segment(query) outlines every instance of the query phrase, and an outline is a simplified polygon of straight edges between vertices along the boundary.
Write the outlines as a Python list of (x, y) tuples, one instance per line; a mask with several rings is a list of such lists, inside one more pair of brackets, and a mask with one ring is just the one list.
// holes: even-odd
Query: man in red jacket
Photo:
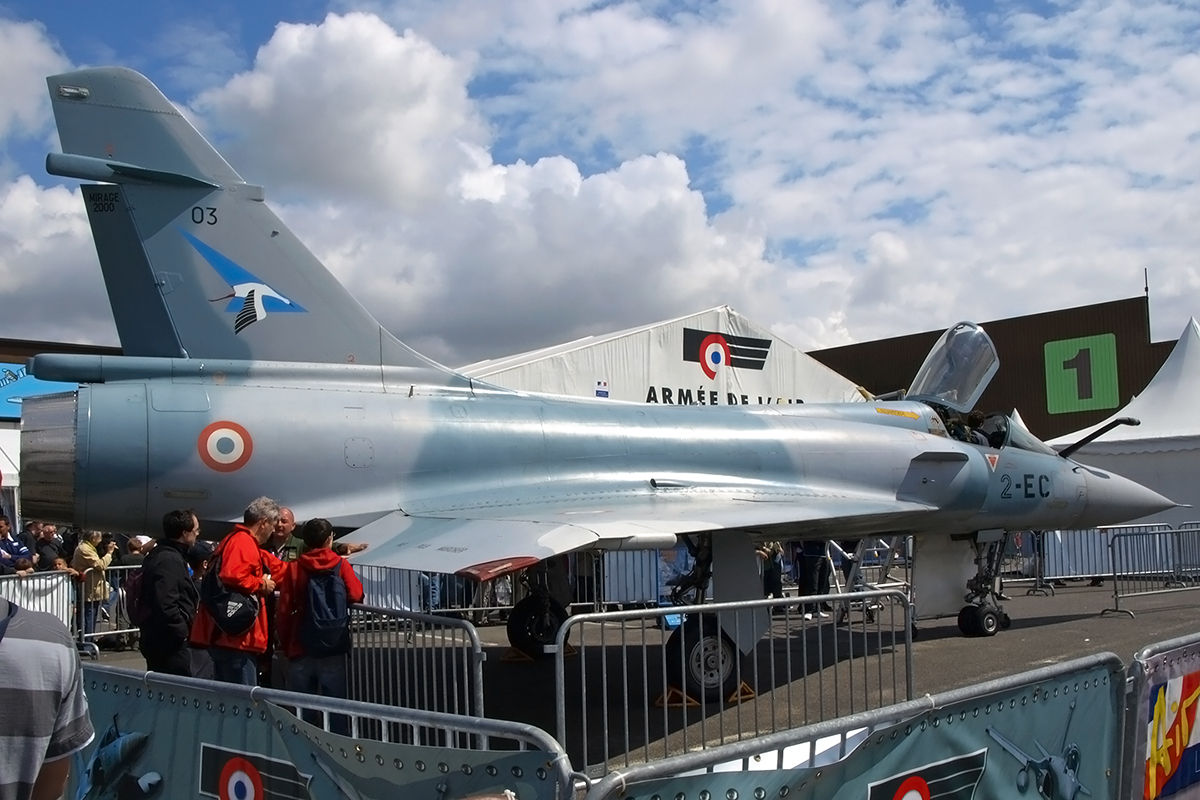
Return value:
[(279, 517), (279, 505), (269, 498), (259, 497), (245, 509), (243, 524), (238, 525), (219, 543), (213, 558), (220, 560), (218, 578), (229, 588), (247, 595), (256, 595), (260, 598), (259, 613), (248, 631), (236, 636), (224, 633), (216, 626), (211, 613), (204, 602), (200, 602), (190, 639), (192, 647), (209, 648), (213, 662), (215, 679), (252, 686), (257, 684), (257, 659), (268, 647), (268, 623), (262, 599), (275, 592), (276, 583), (286, 575), (289, 566), (260, 547), (270, 536)]
[[(318, 518), (307, 521), (301, 534), (307, 549), (290, 567), (281, 584), (277, 620), (280, 637), (280, 645), (289, 661), (288, 690), (337, 697), (346, 697), (346, 654), (349, 650), (349, 617), (337, 626), (340, 630), (314, 631), (314, 609), (309, 608), (310, 582), (319, 577), (342, 581), (345, 591), (345, 607), (362, 602), (364, 595), (362, 584), (347, 561), (332, 550), (333, 532), (331, 524), (325, 519)], [(316, 585), (323, 606), (320, 623), (327, 626), (336, 619), (331, 610), (337, 603), (325, 604), (328, 582)], [(311, 652), (312, 647), (320, 647), (320, 652)]]

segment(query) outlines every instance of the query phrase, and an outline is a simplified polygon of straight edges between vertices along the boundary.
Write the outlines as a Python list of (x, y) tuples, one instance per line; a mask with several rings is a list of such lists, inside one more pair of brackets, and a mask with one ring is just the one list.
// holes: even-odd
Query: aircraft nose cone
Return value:
[(1117, 524), (1177, 507), (1177, 503), (1138, 483), (1115, 474), (1091, 467), (1082, 467), (1087, 489), (1087, 501), (1084, 511), (1074, 526), (1078, 528), (1089, 528)]
[(141, 732), (134, 732), (122, 736), (121, 740), (118, 747), (119, 751), (119, 757), (122, 762), (130, 763), (142, 754), (148, 745), (149, 735)]

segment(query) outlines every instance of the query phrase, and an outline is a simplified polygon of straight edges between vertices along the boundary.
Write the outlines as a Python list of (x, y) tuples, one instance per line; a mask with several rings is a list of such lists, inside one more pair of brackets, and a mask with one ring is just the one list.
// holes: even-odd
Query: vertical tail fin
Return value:
[(47, 170), (53, 174), (107, 183), (84, 185), (83, 194), (123, 350), (126, 355), (371, 364), (420, 367), (437, 366), (394, 338), (354, 299), (263, 202), (263, 188), (247, 184), (150, 81), (131, 69), (107, 67), (56, 75), (47, 79), (63, 153), (47, 156)]

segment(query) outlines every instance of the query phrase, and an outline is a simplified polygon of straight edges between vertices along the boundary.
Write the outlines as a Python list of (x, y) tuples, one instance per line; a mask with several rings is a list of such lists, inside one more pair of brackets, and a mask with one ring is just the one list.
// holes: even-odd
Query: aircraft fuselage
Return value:
[[(514, 495), (568, 505), (641, 495), (710, 492), (752, 504), (807, 492), (869, 501), (902, 501), (927, 510), (898, 521), (813, 521), (761, 528), (772, 536), (854, 535), (881, 532), (962, 532), (987, 528), (1070, 527), (1087, 515), (1087, 473), (1073, 462), (1049, 454), (963, 443), (934, 433), (941, 426), (934, 411), (922, 403), (815, 404), (767, 407), (658, 406), (528, 395), (480, 387), (421, 384), (410, 371), (340, 365), (321, 367), (185, 360), (42, 356), (34, 362), (39, 375), (87, 381), (76, 394), (26, 404), (26, 474), (26, 502), (37, 514), (96, 529), (147, 531), (169, 509), (190, 505), (205, 521), (236, 521), (249, 498), (265, 493), (291, 505), (298, 518), (321, 516), (349, 529), (396, 510), (421, 516), (495, 508)], [(61, 443), (57, 454), (46, 450), (50, 440)], [(48, 437), (38, 433), (39, 426), (58, 432)]]

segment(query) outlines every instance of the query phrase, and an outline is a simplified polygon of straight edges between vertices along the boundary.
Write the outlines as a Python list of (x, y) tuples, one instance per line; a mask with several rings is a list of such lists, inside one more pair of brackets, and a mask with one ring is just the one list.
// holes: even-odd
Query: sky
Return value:
[(44, 77), (68, 69), (111, 64), (132, 67), (156, 83), (250, 183), (263, 184), (273, 209), (385, 327), (418, 350), (452, 367), (728, 304), (805, 351), (946, 327), (961, 319), (998, 319), (1140, 295), (1148, 278), (1154, 339), (1176, 338), (1200, 302), (1200, 3), (1180, 2), (704, 0), (631, 1), (493, 0), (178, 2), (0, 2), (0, 336), (100, 344), (118, 343), (77, 183), (45, 174), (44, 155), (57, 148)]

